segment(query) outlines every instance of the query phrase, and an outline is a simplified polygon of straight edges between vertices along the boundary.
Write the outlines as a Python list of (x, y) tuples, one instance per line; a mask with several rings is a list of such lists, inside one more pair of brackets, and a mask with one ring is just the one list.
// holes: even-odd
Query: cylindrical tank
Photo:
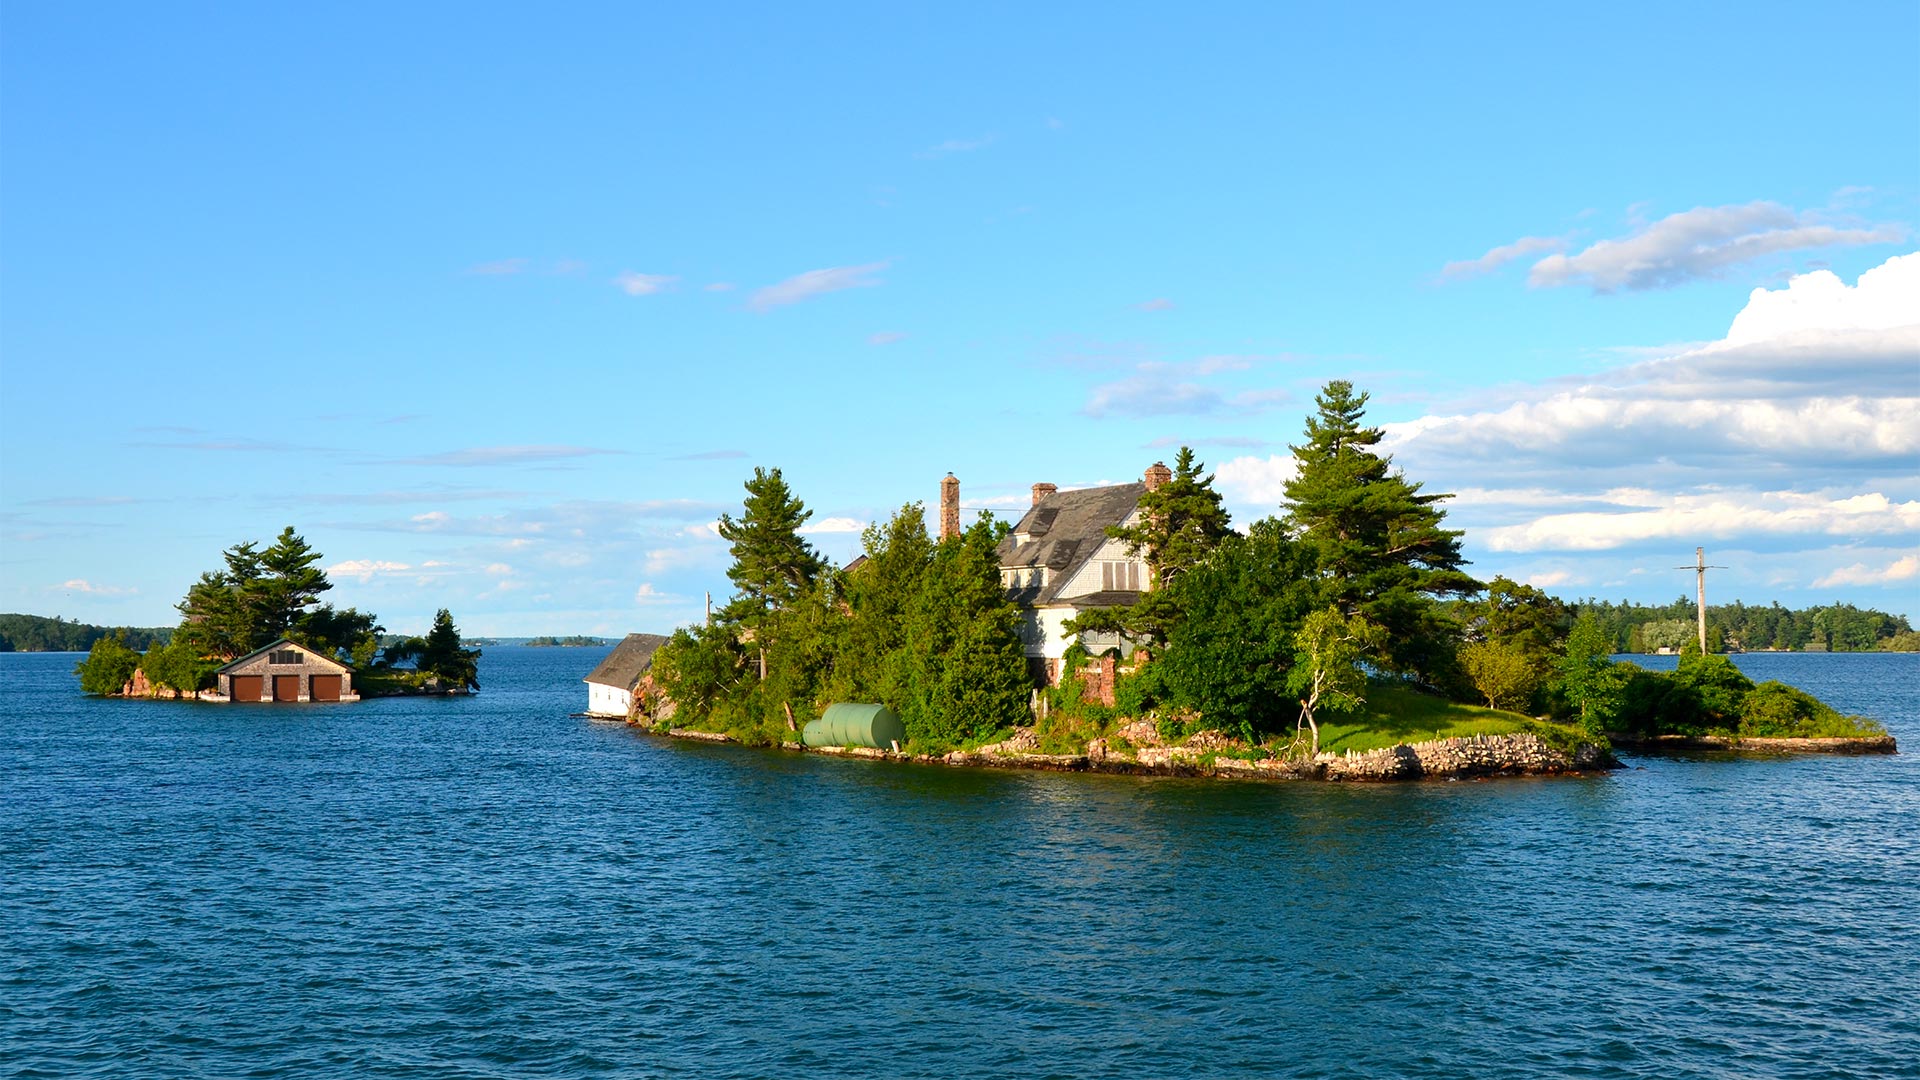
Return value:
[(907, 736), (902, 722), (892, 711), (879, 704), (837, 703), (828, 706), (819, 718), (808, 723), (802, 731), (803, 742), (808, 746), (843, 746), (888, 749), (896, 742), (904, 746)]

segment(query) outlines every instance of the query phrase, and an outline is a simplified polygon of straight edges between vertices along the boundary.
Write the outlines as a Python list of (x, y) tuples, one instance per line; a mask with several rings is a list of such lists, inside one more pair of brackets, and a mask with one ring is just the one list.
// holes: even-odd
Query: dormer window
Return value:
[(273, 665), (299, 665), (304, 661), (299, 650), (289, 649), (271, 651), (268, 657), (268, 664)]

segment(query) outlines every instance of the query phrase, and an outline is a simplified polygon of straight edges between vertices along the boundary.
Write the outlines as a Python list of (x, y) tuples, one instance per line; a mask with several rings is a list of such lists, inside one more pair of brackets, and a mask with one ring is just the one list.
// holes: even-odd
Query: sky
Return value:
[(1476, 575), (1524, 580), (1560, 596), (1664, 602), (1692, 593), (1694, 548), (1706, 548), (1710, 602), (1855, 603), (1920, 619), (1920, 7), (1913, 4), (1111, 5), (89, 5), (11, 0), (0, 9), (0, 608), (106, 624), (171, 625), (177, 600), (226, 547), (294, 527), (326, 557), (335, 603), (377, 612), (389, 631), (422, 632), (445, 606), (468, 634), (663, 632), (728, 595), (726, 544), (712, 530), (756, 467), (776, 467), (812, 512), (809, 538), (836, 563), (857, 554), (862, 527), (961, 478), (963, 506), (1017, 517), (1037, 481), (1068, 487), (1124, 482), (1193, 445), (1241, 525), (1274, 513), (1317, 388), (1338, 378), (1364, 389), (1397, 466), (1444, 502)]

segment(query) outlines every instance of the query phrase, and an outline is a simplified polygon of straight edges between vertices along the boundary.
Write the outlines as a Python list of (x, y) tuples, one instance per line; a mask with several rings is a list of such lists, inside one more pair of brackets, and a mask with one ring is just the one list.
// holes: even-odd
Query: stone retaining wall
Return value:
[(1615, 743), (1624, 749), (1653, 751), (1726, 750), (1771, 753), (1891, 754), (1897, 753), (1897, 742), (1892, 735), (1871, 737), (1837, 738), (1748, 737), (1735, 739), (1716, 736), (1659, 736), (1641, 741), (1615, 737)]

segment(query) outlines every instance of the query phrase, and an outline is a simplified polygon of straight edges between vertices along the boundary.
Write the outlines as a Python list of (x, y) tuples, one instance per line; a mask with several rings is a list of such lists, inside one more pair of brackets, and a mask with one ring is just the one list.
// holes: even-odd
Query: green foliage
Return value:
[[(200, 656), (233, 659), (294, 633), (322, 593), (332, 588), (318, 564), (322, 557), (288, 526), (264, 552), (253, 542), (240, 543), (223, 552), (224, 570), (204, 572), (178, 607), (184, 618), (178, 633)], [(334, 615), (322, 620), (321, 633), (335, 632)], [(338, 646), (350, 650), (358, 643), (357, 637)], [(373, 617), (364, 616), (370, 628)]]
[(757, 627), (768, 613), (783, 607), (812, 586), (824, 564), (798, 530), (813, 516), (789, 490), (778, 468), (768, 470), (756, 466), (753, 478), (744, 483), (747, 494), (739, 520), (723, 513), (717, 530), (729, 542), (734, 560), (727, 573), (737, 592), (723, 613), (724, 621), (746, 627)]
[(1583, 613), (1575, 623), (1565, 642), (1557, 667), (1560, 693), (1584, 730), (1591, 735), (1598, 736), (1609, 728), (1618, 717), (1627, 682), (1631, 675), (1630, 666), (1610, 661), (1612, 644), (1599, 620), (1590, 613)]
[[(1299, 721), (1311, 732), (1306, 748), (1309, 756), (1319, 753), (1319, 728), (1317, 714), (1322, 710), (1333, 713), (1350, 713), (1364, 706), (1367, 681), (1360, 663), (1381, 647), (1382, 630), (1359, 615), (1348, 616), (1331, 606), (1311, 612), (1293, 637), (1294, 662), (1287, 678), (1287, 691), (1300, 701)], [(1246, 736), (1251, 742), (1252, 730), (1246, 730)]]
[(436, 613), (433, 627), (422, 641), (416, 656), (416, 670), (438, 680), (442, 689), (478, 689), (477, 662), (482, 650), (464, 648), (458, 631), (448, 610), (443, 608)]
[(1876, 736), (1886, 734), (1883, 726), (1861, 717), (1845, 716), (1805, 692), (1777, 681), (1767, 681), (1756, 686), (1745, 695), (1739, 735), (1753, 737), (1799, 737), (1804, 738)]
[(1516, 642), (1490, 640), (1470, 643), (1460, 648), (1458, 657), (1474, 685), (1485, 698), (1489, 708), (1517, 710), (1524, 710), (1532, 698), (1539, 682), (1536, 666), (1524, 648)]
[(1200, 714), (1207, 726), (1254, 732), (1277, 731), (1295, 719), (1287, 694), (1287, 675), (1294, 662), (1293, 637), (1316, 604), (1313, 551), (1291, 539), (1276, 520), (1255, 521), (1247, 536), (1227, 538), (1210, 558), (1176, 579), (1171, 588), (1188, 616), (1171, 633), (1165, 655), (1154, 659), (1173, 707)]
[(301, 615), (285, 636), (336, 659), (345, 658), (359, 667), (371, 663), (382, 630), (373, 613), (363, 613), (354, 608), (336, 609), (330, 604), (325, 604)]
[[(1843, 604), (1792, 610), (1776, 602), (1766, 606), (1736, 602), (1708, 606), (1707, 615), (1709, 642), (1713, 652), (1725, 649), (1851, 650), (1881, 648), (1884, 642), (1914, 631), (1905, 617)], [(1620, 652), (1653, 652), (1663, 645), (1677, 649), (1688, 639), (1697, 639), (1695, 597), (1685, 594), (1662, 606), (1583, 600), (1577, 607), (1599, 619)], [(1722, 645), (1713, 645), (1717, 634)]]
[(1286, 524), (1311, 552), (1321, 591), (1318, 606), (1333, 605), (1346, 614), (1361, 614), (1386, 630), (1385, 646), (1377, 659), (1387, 669), (1438, 679), (1451, 665), (1453, 635), (1438, 632), (1432, 608), (1435, 597), (1477, 592), (1482, 586), (1461, 570), (1460, 532), (1440, 527), (1445, 513), (1436, 505), (1450, 496), (1425, 494), (1372, 448), (1382, 440), (1381, 430), (1361, 425), (1368, 394), (1354, 392), (1351, 382), (1329, 382), (1316, 398), (1317, 414), (1307, 419), (1306, 444), (1292, 447), (1299, 471), (1286, 485)]
[(1321, 750), (1337, 752), (1352, 751), (1360, 752), (1413, 742), (1478, 735), (1512, 734), (1530, 729), (1528, 725), (1536, 723), (1518, 715), (1451, 701), (1439, 695), (1377, 678), (1370, 683), (1363, 708), (1351, 715), (1335, 717), (1321, 724)]
[(1697, 694), (1704, 714), (1713, 727), (1728, 726), (1741, 717), (1745, 695), (1756, 686), (1727, 656), (1700, 653), (1696, 650), (1684, 653), (1675, 670), (1670, 677), (1676, 684)]
[(80, 677), (82, 690), (88, 694), (113, 695), (120, 694), (139, 666), (141, 658), (118, 637), (103, 637), (95, 641), (86, 659), (79, 662), (73, 671)]
[(680, 627), (655, 653), (652, 669), (655, 678), (684, 715), (684, 723), (711, 715), (737, 686), (749, 677), (746, 654), (735, 631), (727, 625), (716, 623), (690, 629)]
[(1181, 447), (1169, 481), (1140, 497), (1140, 517), (1135, 525), (1108, 527), (1107, 536), (1127, 542), (1129, 554), (1146, 558), (1154, 586), (1133, 605), (1124, 608), (1089, 609), (1066, 624), (1070, 632), (1119, 632), (1154, 646), (1164, 645), (1173, 627), (1185, 616), (1177, 595), (1167, 588), (1181, 575), (1205, 559), (1233, 534), (1220, 494), (1213, 488), (1214, 476), (1206, 473), (1190, 447)]
[(167, 642), (173, 632), (171, 628), (113, 628), (68, 621), (61, 617), (46, 617), (16, 613), (0, 615), (0, 652), (85, 652), (103, 637), (119, 636), (130, 649), (143, 650), (154, 644)]
[(1027, 716), (1031, 684), (1019, 631), (1021, 615), (1001, 585), (992, 519), (983, 517), (954, 540), (936, 546), (907, 619), (904, 667), (907, 694), (899, 712), (910, 737), (928, 744), (953, 744), (1021, 722)]
[(153, 645), (141, 659), (140, 666), (150, 683), (188, 694), (214, 686), (216, 672), (221, 665), (220, 661), (203, 658), (185, 641), (178, 641), (170, 645)]
[(1881, 641), (1878, 646), (1882, 651), (1905, 652), (1920, 652), (1920, 632), (1910, 631), (1903, 631)]

